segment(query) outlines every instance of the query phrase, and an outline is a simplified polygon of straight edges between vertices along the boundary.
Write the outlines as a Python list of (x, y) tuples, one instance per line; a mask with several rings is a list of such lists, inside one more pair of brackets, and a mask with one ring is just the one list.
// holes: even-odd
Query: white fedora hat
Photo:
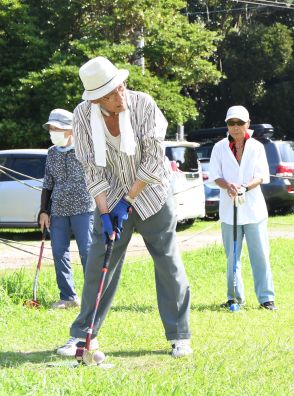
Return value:
[(79, 70), (79, 75), (82, 82), (85, 90), (82, 96), (82, 99), (87, 100), (93, 100), (98, 99), (106, 95), (112, 91), (123, 82), (127, 78), (129, 74), (128, 70), (121, 69), (117, 69), (107, 58), (100, 56), (92, 59), (85, 63)]

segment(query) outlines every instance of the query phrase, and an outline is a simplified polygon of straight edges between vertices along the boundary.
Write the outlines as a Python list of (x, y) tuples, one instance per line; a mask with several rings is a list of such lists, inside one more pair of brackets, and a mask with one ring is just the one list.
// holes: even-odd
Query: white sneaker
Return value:
[(182, 339), (178, 340), (172, 340), (170, 341), (172, 346), (172, 357), (176, 358), (183, 357), (189, 355), (193, 353), (193, 351), (190, 345), (190, 339)]
[(80, 300), (78, 297), (73, 300), (60, 300), (52, 304), (52, 308), (55, 309), (64, 309), (71, 308), (80, 307), (81, 303), (80, 304)]
[[(77, 344), (80, 342), (85, 342), (85, 339), (75, 338), (77, 337), (71, 337), (66, 343), (66, 344), (58, 348), (56, 352), (60, 355), (62, 356), (69, 357), (74, 357), (76, 353), (77, 348)], [(94, 350), (98, 349), (98, 342), (96, 338), (95, 338), (91, 340), (90, 345), (90, 350)]]

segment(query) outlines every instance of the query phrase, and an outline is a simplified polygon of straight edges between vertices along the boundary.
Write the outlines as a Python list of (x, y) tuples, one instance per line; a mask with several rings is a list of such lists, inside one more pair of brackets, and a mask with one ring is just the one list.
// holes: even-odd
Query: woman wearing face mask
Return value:
[(77, 243), (84, 273), (87, 260), (88, 252), (92, 239), (94, 202), (87, 190), (84, 171), (81, 164), (75, 156), (74, 144), (72, 132), (72, 113), (63, 109), (53, 109), (50, 114), (48, 121), (43, 126), (50, 134), (50, 138), (53, 144), (48, 150), (41, 200), (41, 206), (39, 214), (39, 224), (42, 231), (45, 227), (50, 229), (51, 244), (55, 267), (57, 284), (60, 291), (60, 300), (54, 303), (52, 307), (61, 309), (79, 306), (81, 302), (76, 293), (71, 266), (69, 250), (71, 237), (73, 233)]

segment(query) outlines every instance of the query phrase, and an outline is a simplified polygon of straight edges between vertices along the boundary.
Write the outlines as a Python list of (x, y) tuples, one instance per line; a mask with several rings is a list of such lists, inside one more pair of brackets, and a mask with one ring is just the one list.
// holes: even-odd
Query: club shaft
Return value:
[(86, 350), (90, 350), (91, 335), (93, 332), (94, 325), (96, 316), (100, 302), (101, 299), (104, 286), (106, 275), (107, 274), (110, 261), (114, 245), (114, 240), (109, 240), (108, 245), (107, 243), (107, 248), (104, 259), (104, 263), (102, 269), (97, 295), (96, 299), (95, 306), (92, 316), (91, 321), (89, 328), (87, 332), (86, 341)]
[(236, 293), (237, 279), (236, 275), (237, 267), (237, 207), (234, 201), (233, 210), (233, 286), (234, 300), (236, 303)]
[(37, 286), (39, 274), (41, 266), (44, 248), (44, 245), (46, 237), (46, 231), (47, 231), (46, 227), (44, 227), (42, 233), (42, 237), (40, 251), (37, 265), (36, 272), (33, 285), (33, 300), (36, 301), (37, 295)]

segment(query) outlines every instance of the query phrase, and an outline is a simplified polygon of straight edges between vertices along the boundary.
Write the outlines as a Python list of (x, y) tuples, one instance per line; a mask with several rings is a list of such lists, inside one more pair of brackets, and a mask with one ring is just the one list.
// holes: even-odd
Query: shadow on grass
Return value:
[(49, 351), (27, 352), (0, 352), (0, 367), (15, 367), (27, 363), (36, 363), (34, 364), (46, 363), (53, 360), (56, 356), (54, 349)]
[(135, 304), (133, 305), (115, 305), (111, 307), (111, 310), (115, 312), (125, 312), (129, 311), (132, 312), (136, 312), (147, 313), (157, 311), (157, 306), (155, 306), (149, 305), (151, 306), (145, 305), (141, 305)]
[[(54, 350), (49, 351), (29, 352), (0, 352), (0, 368), (2, 367), (11, 368), (20, 366), (27, 363), (36, 364), (46, 364), (53, 367), (56, 366), (63, 366), (74, 367), (78, 365), (74, 357), (68, 358), (64, 358), (57, 356)], [(112, 357), (140, 357), (150, 355), (169, 355), (169, 352), (165, 350), (147, 350), (131, 351), (109, 351), (106, 355), (111, 358)]]
[(216, 304), (191, 304), (191, 310), (194, 311), (200, 311), (198, 312), (207, 311), (224, 311), (224, 308), (221, 308), (220, 305)]
[(19, 229), (15, 230), (11, 229), (11, 230), (6, 229), (2, 229), (1, 231), (0, 229), (0, 238), (18, 241), (36, 241), (41, 240), (41, 234), (40, 230), (36, 229)]
[[(192, 304), (191, 307), (191, 311), (196, 311), (200, 312), (209, 311), (223, 312), (221, 313), (227, 312), (231, 314), (233, 312), (231, 311), (230, 311), (229, 307), (221, 307), (220, 304)], [(246, 305), (241, 307), (240, 312), (245, 311), (250, 311), (257, 310), (261, 311), (262, 310), (259, 305), (255, 306), (256, 305)]]
[(168, 355), (169, 353), (168, 351), (164, 350), (143, 350), (131, 351), (127, 350), (129, 351), (109, 351), (109, 352), (105, 354), (110, 357), (138, 357), (148, 355)]
[[(137, 305), (116, 305), (118, 306), (113, 306), (112, 305), (111, 310), (115, 312), (122, 312), (126, 311), (135, 312), (147, 313), (154, 312), (158, 310), (157, 306)], [(229, 311), (229, 309), (227, 308), (220, 307), (220, 304), (191, 304), (191, 311), (196, 311), (200, 312), (207, 311), (215, 311), (222, 312)], [(242, 309), (246, 309), (248, 307), (242, 307)]]

